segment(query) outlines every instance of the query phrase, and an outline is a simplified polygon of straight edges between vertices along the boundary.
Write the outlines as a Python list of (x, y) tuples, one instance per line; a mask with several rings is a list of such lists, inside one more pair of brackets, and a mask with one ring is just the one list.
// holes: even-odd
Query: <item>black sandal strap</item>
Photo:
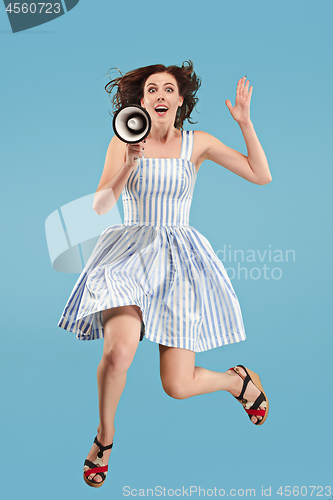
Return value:
[[(104, 482), (106, 478), (106, 474), (105, 476), (104, 472), (95, 472), (91, 469), (95, 469), (100, 466), (95, 464), (94, 463), (87, 459), (84, 463), (84, 465), (88, 465), (88, 468), (89, 466), (91, 470), (87, 470), (90, 472), (89, 477), (91, 473), (96, 475), (91, 479), (88, 479), (88, 475), (87, 478), (89, 482), (90, 480), (93, 484), (94, 483), (100, 484)], [(97, 476), (101, 476), (102, 480), (103, 481), (94, 481), (94, 478)]]
[(242, 390), (240, 394), (236, 399), (241, 400), (242, 400), (248, 384), (251, 380), (250, 376), (247, 374), (245, 378), (244, 378)]
[(102, 459), (104, 451), (108, 449), (111, 449), (113, 445), (113, 443), (110, 445), (106, 446), (102, 446), (99, 442), (96, 435), (94, 442), (100, 449), (97, 456)]
[[(261, 393), (253, 404), (249, 409), (250, 410), (254, 410), (259, 409), (259, 408), (262, 403), (263, 402), (267, 400), (262, 392)], [(259, 418), (259, 417), (260, 416), (248, 414), (249, 417), (252, 422), (251, 418), (254, 416), (256, 416), (257, 420), (258, 421), (254, 423), (257, 425), (260, 424), (261, 421), (263, 417)]]
[(89, 466), (90, 469), (95, 468), (99, 467), (99, 466), (95, 464), (91, 461), (87, 459), (86, 459), (84, 463), (84, 466)]
[[(91, 461), (87, 459), (86, 459), (84, 463), (84, 465), (89, 467), (91, 470), (91, 474), (94, 474), (93, 469), (96, 468), (100, 467), (100, 466), (95, 464)], [(96, 475), (100, 475), (102, 477), (103, 481), (106, 479), (106, 476), (104, 472), (97, 472)], [(98, 482), (96, 481), (95, 481), (96, 483)]]
[(259, 408), (262, 403), (262, 402), (266, 401), (265, 395), (261, 392), (260, 394), (253, 404), (249, 409), (252, 410), (259, 409)]

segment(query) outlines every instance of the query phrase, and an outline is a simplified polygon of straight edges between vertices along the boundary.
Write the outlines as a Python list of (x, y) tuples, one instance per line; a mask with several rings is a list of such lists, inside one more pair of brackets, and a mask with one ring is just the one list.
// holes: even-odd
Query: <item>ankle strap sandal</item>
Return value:
[[(255, 373), (250, 370), (246, 369), (243, 365), (238, 365), (229, 369), (232, 370), (240, 376), (243, 380), (243, 386), (240, 394), (238, 397), (234, 396), (238, 401), (240, 401), (248, 415), (252, 423), (251, 416), (257, 416), (257, 421), (254, 425), (262, 425), (265, 421), (267, 417), (268, 413), (269, 405), (268, 400), (262, 386), (259, 376)], [(250, 381), (261, 391), (258, 397), (254, 402), (250, 402), (244, 398), (244, 394), (248, 385)], [(242, 375), (238, 367), (242, 367), (246, 374), (246, 376)], [(258, 408), (261, 406), (264, 407), (264, 410)], [(262, 417), (261, 421), (258, 417), (260, 416)]]
[[(84, 480), (89, 486), (96, 487), (100, 487), (104, 483), (108, 469), (108, 465), (105, 465), (102, 460), (103, 455), (104, 451), (112, 448), (113, 444), (106, 446), (102, 446), (99, 442), (96, 435), (94, 442), (98, 447), (100, 451), (98, 452), (97, 457), (94, 461), (89, 461), (91, 460), (86, 459), (84, 463), (83, 476)], [(94, 477), (91, 481), (87, 477), (92, 474), (98, 474), (102, 479), (101, 483), (94, 481)]]

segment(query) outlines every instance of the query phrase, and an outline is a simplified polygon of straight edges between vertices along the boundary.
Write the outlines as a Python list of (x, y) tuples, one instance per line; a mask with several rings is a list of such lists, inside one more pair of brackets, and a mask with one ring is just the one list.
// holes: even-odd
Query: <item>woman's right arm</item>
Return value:
[(113, 208), (117, 202), (124, 187), (131, 173), (138, 165), (134, 158), (143, 156), (143, 143), (135, 144), (126, 144), (121, 141), (115, 135), (111, 140), (107, 151), (104, 168), (99, 184), (94, 197), (93, 206), (94, 211), (99, 215), (105, 214)]

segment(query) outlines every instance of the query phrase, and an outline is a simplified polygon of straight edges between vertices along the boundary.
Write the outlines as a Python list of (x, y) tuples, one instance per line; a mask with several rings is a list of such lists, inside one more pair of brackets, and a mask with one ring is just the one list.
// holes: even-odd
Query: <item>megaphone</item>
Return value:
[(115, 114), (113, 120), (113, 129), (117, 137), (122, 141), (129, 144), (133, 144), (141, 142), (149, 135), (151, 127), (151, 118), (147, 111), (139, 105), (129, 104), (121, 107)]

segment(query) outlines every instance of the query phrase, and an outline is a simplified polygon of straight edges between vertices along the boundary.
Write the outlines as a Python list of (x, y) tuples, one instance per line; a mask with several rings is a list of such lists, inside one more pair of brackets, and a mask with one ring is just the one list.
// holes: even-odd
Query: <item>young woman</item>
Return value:
[(211, 135), (202, 131), (185, 132), (182, 125), (186, 119), (191, 123), (190, 117), (197, 100), (195, 95), (201, 83), (190, 61), (177, 66), (154, 65), (137, 69), (111, 81), (105, 88), (109, 92), (116, 91), (113, 101), (115, 109), (127, 104), (140, 104), (150, 114), (152, 126), (146, 141), (133, 145), (125, 144), (115, 136), (111, 140), (106, 157), (104, 170), (95, 195), (94, 209), (99, 215), (108, 212), (122, 195), (124, 207), (124, 224), (108, 227), (102, 234), (68, 301), (58, 326), (76, 333), (78, 339), (89, 340), (104, 337), (103, 355), (97, 371), (100, 419), (95, 440), (84, 464), (84, 479), (89, 486), (98, 487), (105, 481), (115, 431), (114, 420), (117, 406), (125, 385), (127, 372), (143, 334), (150, 340), (159, 344), (161, 381), (166, 394), (178, 399), (221, 390), (227, 391), (239, 400), (255, 425), (261, 425), (267, 418), (268, 402), (258, 375), (240, 364), (221, 374), (195, 365), (195, 353), (246, 339), (240, 307), (228, 275), (207, 239), (188, 223), (194, 186), (200, 165), (207, 159), (211, 160), (253, 183), (263, 185), (272, 181), (267, 160), (250, 119), (250, 104), (252, 89), (245, 77), (238, 80), (235, 107), (229, 100), (225, 102), (233, 118), (240, 126), (247, 148), (247, 156), (227, 146)]

